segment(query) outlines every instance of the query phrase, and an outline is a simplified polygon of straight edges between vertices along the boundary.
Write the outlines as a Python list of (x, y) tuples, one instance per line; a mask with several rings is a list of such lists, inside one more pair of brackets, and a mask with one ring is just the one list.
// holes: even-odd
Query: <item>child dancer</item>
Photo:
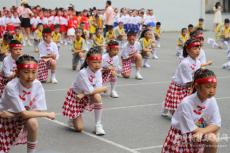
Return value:
[(93, 39), (92, 47), (97, 47), (101, 52), (103, 55), (105, 52), (105, 46), (106, 46), (104, 37), (102, 35), (102, 30), (99, 28), (96, 29), (96, 34)]
[(230, 20), (228, 19), (226, 20), (225, 21), (224, 25), (219, 33), (217, 38), (218, 44), (215, 44), (217, 45), (213, 47), (219, 46), (218, 47), (220, 48), (218, 49), (223, 49), (223, 46), (226, 44), (223, 42), (228, 41), (230, 40), (229, 26)]
[(37, 79), (43, 83), (47, 83), (46, 82), (48, 78), (48, 70), (51, 69), (51, 77), (50, 82), (54, 84), (59, 82), (56, 79), (55, 75), (56, 71), (56, 59), (58, 59), (58, 48), (56, 44), (52, 41), (52, 33), (51, 29), (47, 28), (42, 31), (42, 33), (44, 42), (43, 40), (38, 46), (39, 51), (38, 66), (38, 74)]
[(125, 43), (123, 49), (121, 51), (122, 69), (118, 69), (118, 76), (121, 73), (125, 79), (130, 77), (130, 73), (132, 69), (131, 68), (131, 63), (135, 63), (136, 67), (136, 73), (135, 78), (139, 80), (141, 80), (143, 79), (140, 73), (142, 62), (142, 56), (139, 54), (140, 50), (140, 43), (138, 42), (136, 42), (136, 36), (135, 32), (131, 31), (130, 30), (127, 34), (128, 42)]
[(115, 32), (113, 32), (114, 30), (113, 31), (113, 26), (108, 26), (108, 32), (106, 34), (106, 41), (107, 45), (112, 39), (114, 42), (116, 35), (115, 37)]
[(187, 33), (188, 31), (188, 36), (187, 36), (190, 40), (190, 34), (193, 30), (193, 26), (194, 25), (190, 24), (188, 26)]
[(0, 100), (3, 93), (4, 87), (5, 89), (6, 84), (14, 78), (16, 77), (16, 71), (15, 73), (16, 67), (16, 60), (21, 56), (22, 52), (22, 47), (21, 43), (17, 40), (12, 40), (9, 45), (9, 51), (10, 55), (5, 58), (4, 58), (0, 71)]
[(160, 47), (161, 35), (161, 31), (160, 26), (161, 28), (161, 23), (159, 22), (157, 22), (155, 27), (154, 28), (154, 33), (153, 31), (155, 38), (155, 39), (157, 42), (157, 47), (159, 48)]
[[(152, 34), (151, 37), (152, 35), (152, 44), (151, 44), (153, 52), (152, 51), (153, 55), (153, 59), (158, 59), (158, 56), (156, 54), (156, 45), (155, 44), (156, 42), (153, 30), (152, 26), (149, 24), (147, 24), (146, 27), (146, 29), (150, 30)], [(143, 36), (143, 33), (142, 34)]]
[(102, 58), (102, 84), (109, 82), (110, 82), (111, 86), (111, 92), (110, 96), (114, 98), (118, 98), (119, 97), (116, 91), (115, 92), (115, 88), (117, 80), (116, 70), (118, 67), (119, 61), (119, 57), (117, 55), (119, 51), (119, 45), (117, 41), (111, 40), (108, 44), (108, 53), (104, 54)]
[(37, 72), (37, 61), (33, 57), (26, 55), (22, 56), (16, 61), (17, 67), (16, 73), (18, 77), (14, 79), (7, 84), (1, 99), (0, 100), (0, 126), (1, 131), (0, 148), (1, 152), (8, 152), (13, 146), (27, 143), (27, 153), (35, 153), (37, 143), (38, 133), (38, 124), (37, 117), (46, 117), (53, 120), (55, 119), (55, 114), (53, 111), (52, 113), (40, 112), (47, 109), (44, 90), (40, 82), (36, 80)]
[(185, 59), (180, 63), (176, 70), (175, 75), (176, 76), (172, 77), (172, 81), (167, 92), (165, 100), (162, 105), (161, 115), (165, 117), (169, 116), (168, 115), (168, 111), (169, 109), (172, 116), (183, 98), (189, 94), (191, 88), (191, 84), (193, 80), (192, 76), (195, 71), (200, 68), (201, 65), (199, 60), (196, 58), (199, 56), (200, 52), (200, 44), (199, 40), (195, 39), (190, 39), (185, 42), (185, 44), (183, 48), (183, 55)]
[(39, 51), (38, 47), (39, 43), (43, 41), (42, 37), (43, 25), (44, 24), (40, 23), (38, 25), (38, 29), (35, 31), (34, 36), (34, 46), (35, 52), (38, 52)]
[[(38, 24), (39, 20), (39, 17), (37, 16), (37, 12), (35, 12), (33, 17), (30, 19), (31, 29), (31, 38), (34, 39), (34, 34), (37, 29)], [(26, 46), (25, 42), (23, 46)]]
[(213, 97), (216, 93), (217, 81), (215, 74), (211, 71), (207, 69), (198, 69), (195, 73), (194, 78), (193, 85), (193, 94), (190, 95), (184, 98), (172, 117), (170, 130), (166, 138), (162, 149), (162, 153), (170, 153), (174, 152), (181, 153), (189, 152), (194, 153), (202, 152), (207, 153), (216, 153), (218, 148), (218, 131), (221, 126), (221, 119), (218, 106), (215, 98)]
[(139, 41), (140, 43), (140, 47), (141, 53), (144, 58), (144, 62), (143, 67), (149, 68), (151, 66), (147, 64), (150, 54), (150, 52), (153, 53), (152, 47), (155, 47), (153, 45), (155, 44), (153, 43), (152, 42), (152, 31), (148, 29), (145, 29), (142, 33), (141, 37)]
[(151, 10), (147, 10), (149, 11), (148, 20), (149, 23), (147, 24), (149, 24), (154, 28), (157, 24), (156, 23), (156, 19), (152, 9), (149, 9)]
[(96, 13), (96, 15), (93, 13), (92, 12), (92, 17), (90, 21), (89, 20), (90, 24), (89, 32), (90, 34), (90, 39), (92, 42), (93, 39), (94, 34), (95, 36), (97, 24), (96, 17), (94, 16), (98, 16)]
[(76, 70), (77, 69), (77, 65), (78, 65), (80, 59), (81, 65), (84, 63), (84, 53), (86, 53), (86, 48), (85, 37), (83, 32), (81, 28), (77, 28), (75, 31), (75, 36), (76, 36), (72, 44), (72, 56), (73, 54), (72, 62), (72, 66), (73, 70)]
[(12, 14), (13, 13), (9, 12), (7, 19), (6, 17), (6, 22), (7, 28), (6, 26), (6, 31), (10, 32), (13, 36), (14, 34), (14, 30), (13, 21)]
[[(212, 47), (215, 48), (215, 46), (218, 46), (217, 42), (217, 38), (220, 31), (221, 31), (222, 27), (224, 27), (224, 23), (226, 23), (224, 22), (220, 24), (219, 24), (216, 29), (215, 32), (215, 39), (209, 38), (208, 38), (207, 42), (209, 45), (212, 41), (213, 43)], [(228, 20), (230, 19), (226, 19), (223, 21)]]
[(60, 26), (59, 25), (55, 25), (54, 28), (54, 32), (52, 32), (52, 38), (53, 42), (57, 44), (58, 48), (58, 51), (60, 51), (61, 44), (60, 46), (61, 38), (61, 34), (59, 33), (60, 31)]
[(204, 19), (202, 17), (201, 19), (200, 17), (199, 22), (194, 28), (194, 31), (196, 31), (198, 27), (202, 27), (203, 28)]
[(12, 20), (14, 28), (19, 27), (20, 28), (21, 21), (20, 20), (18, 17), (18, 14), (16, 13), (14, 13), (14, 17), (13, 15)]
[(107, 87), (103, 87), (102, 84), (102, 77), (100, 67), (101, 69), (102, 61), (101, 51), (96, 48), (91, 48), (87, 53), (87, 57), (71, 88), (69, 90), (66, 96), (66, 99), (64, 103), (62, 108), (63, 112), (63, 115), (68, 118), (69, 118), (68, 122), (69, 126), (74, 127), (76, 131), (82, 132), (80, 131), (82, 131), (84, 127), (84, 123), (82, 117), (82, 112), (83, 114), (86, 110), (91, 111), (94, 109), (95, 117), (95, 121), (94, 132), (98, 135), (104, 135), (105, 133), (101, 124), (102, 108), (102, 99), (100, 93), (102, 92), (107, 93)]
[(71, 45), (72, 41), (71, 43), (72, 40), (68, 40), (67, 33), (68, 22), (68, 18), (67, 14), (68, 16), (68, 12), (69, 11), (65, 10), (62, 17), (62, 24), (60, 28), (60, 32), (65, 41), (65, 45), (67, 45), (69, 42)]
[(68, 29), (67, 36), (71, 43), (72, 43), (72, 42), (74, 38), (75, 29), (77, 28), (77, 20), (73, 20), (73, 16), (74, 15), (70, 14), (68, 22)]
[[(61, 27), (64, 28), (63, 25), (62, 18), (61, 13), (62, 15), (62, 11), (59, 10), (57, 13), (57, 16), (55, 18), (54, 25), (59, 25), (60, 27), (61, 28)], [(60, 29), (60, 33), (62, 34), (61, 42), (62, 45), (64, 42), (64, 35), (62, 33), (63, 31), (63, 29)]]
[(183, 49), (183, 47), (187, 39), (188, 39), (187, 34), (187, 29), (186, 28), (182, 28), (181, 33), (181, 35), (180, 35), (177, 43), (176, 54), (178, 57), (181, 53), (182, 55)]
[(20, 27), (16, 27), (14, 31), (15, 31), (15, 34), (13, 39), (15, 40), (19, 40), (17, 41), (21, 42), (22, 46), (23, 44), (23, 39), (24, 41), (23, 36), (21, 33), (21, 28)]
[(201, 35), (203, 35), (203, 28), (202, 27), (198, 27), (196, 31)]
[(11, 33), (5, 33), (3, 37), (4, 38), (0, 40), (0, 61), (3, 61), (4, 58), (9, 55), (9, 45), (10, 41), (14, 38), (13, 37)]
[(116, 36), (116, 40), (119, 41), (121, 41), (121, 49), (122, 49), (125, 42), (125, 36), (128, 34), (125, 34), (124, 26), (123, 22), (119, 22), (119, 25), (118, 26), (114, 28), (114, 32)]

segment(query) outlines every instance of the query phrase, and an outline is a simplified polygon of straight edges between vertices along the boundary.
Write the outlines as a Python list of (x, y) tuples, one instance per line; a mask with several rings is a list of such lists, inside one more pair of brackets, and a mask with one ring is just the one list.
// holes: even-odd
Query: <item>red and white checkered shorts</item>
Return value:
[(129, 73), (132, 71), (131, 67), (131, 63), (135, 63), (135, 58), (136, 56), (131, 57), (133, 58), (126, 59), (122, 59), (122, 73), (121, 71), (122, 74)]
[(102, 72), (102, 84), (104, 84), (110, 82), (110, 78), (112, 74), (115, 70), (110, 70), (112, 71), (106, 71)]
[(65, 101), (62, 108), (63, 112), (62, 112), (64, 116), (70, 119), (74, 119), (78, 117), (78, 116), (86, 111), (86, 110), (91, 111), (94, 109), (94, 104), (89, 106), (91, 97), (90, 95), (86, 96), (79, 101), (75, 99), (76, 95), (77, 95), (75, 91), (71, 88), (70, 88), (65, 98)]
[(165, 108), (171, 110), (176, 110), (178, 105), (180, 104), (181, 100), (188, 95), (191, 89), (191, 87), (190, 86), (186, 86), (186, 87), (176, 84), (175, 85), (172, 81), (167, 92), (165, 100)]
[(192, 135), (191, 133), (187, 133), (182, 135), (181, 131), (176, 129), (175, 129), (171, 126), (167, 136), (163, 145), (162, 152), (160, 153), (203, 153), (204, 149), (204, 141), (198, 142), (193, 142), (192, 139)]
[(56, 60), (51, 60), (47, 62), (42, 62), (44, 61), (40, 60), (38, 62), (38, 72), (37, 79), (40, 81), (46, 81), (48, 78), (48, 70), (51, 69), (51, 62), (55, 61)]
[(27, 131), (23, 132), (24, 127), (26, 120), (25, 120), (21, 118), (0, 118), (0, 152), (3, 153), (8, 152), (14, 145), (25, 144), (27, 143)]
[(5, 88), (5, 87), (9, 81), (13, 80), (12, 79), (8, 79), (4, 76), (1, 74), (0, 75), (0, 100), (1, 98), (1, 97)]

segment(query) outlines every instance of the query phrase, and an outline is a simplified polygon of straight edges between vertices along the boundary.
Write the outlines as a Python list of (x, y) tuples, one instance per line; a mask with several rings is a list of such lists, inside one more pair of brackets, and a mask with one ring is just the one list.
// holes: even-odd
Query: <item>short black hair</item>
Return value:
[(114, 26), (110, 25), (109, 24), (108, 29), (113, 29), (113, 27)]
[(80, 25), (85, 25), (85, 23), (83, 22), (81, 22)]
[(20, 56), (18, 60), (16, 61), (16, 65), (20, 65), (24, 63), (26, 62), (24, 61), (33, 61), (37, 64), (38, 63), (37, 60), (36, 61), (34, 57), (27, 54), (24, 55)]
[(43, 24), (42, 23), (38, 23), (37, 27), (38, 26), (43, 26)]
[(157, 22), (156, 25), (161, 25), (161, 23), (159, 22)]
[(4, 34), (3, 38), (6, 40), (12, 40), (13, 39), (13, 35), (10, 33), (8, 32)]
[(200, 30), (204, 30), (203, 29), (202, 27), (198, 27), (196, 30), (196, 31)]
[(9, 44), (9, 45), (14, 44), (21, 44), (21, 42), (17, 40), (11, 40)]
[(190, 25), (189, 23), (188, 28), (193, 27), (194, 27), (191, 23)]
[(193, 38), (198, 32), (197, 31), (193, 31), (190, 33), (190, 37)]
[(17, 30), (21, 30), (21, 28), (19, 27), (15, 27), (14, 31), (15, 30), (16, 31)]
[(199, 21), (204, 21), (204, 19), (202, 18), (200, 18)]
[(52, 33), (52, 30), (49, 28), (45, 28), (44, 30), (43, 28), (42, 34), (48, 33)]
[(109, 0), (107, 2), (107, 4), (111, 6), (111, 1)]
[(129, 31), (127, 34), (127, 36), (132, 36), (137, 34), (133, 31)]
[(230, 23), (229, 19), (225, 19), (224, 22), (225, 23)]
[(59, 25), (55, 25), (54, 28), (54, 29), (58, 29), (56, 28), (60, 29), (60, 26)]

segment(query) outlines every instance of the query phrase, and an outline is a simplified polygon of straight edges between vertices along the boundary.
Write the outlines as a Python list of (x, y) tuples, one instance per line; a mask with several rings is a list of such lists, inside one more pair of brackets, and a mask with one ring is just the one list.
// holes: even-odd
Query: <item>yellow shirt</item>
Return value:
[(183, 46), (183, 41), (184, 43), (187, 39), (187, 36), (186, 35), (184, 36), (181, 34), (178, 40), (177, 46), (178, 45), (179, 46)]
[(194, 27), (194, 31), (198, 30), (197, 29), (197, 28), (202, 27), (203, 27), (203, 25), (199, 25), (199, 23)]
[(156, 34), (161, 33), (160, 28), (156, 29), (158, 28), (154, 27), (155, 29), (154, 28), (155, 33), (158, 33)]
[(1, 49), (2, 51), (8, 49), (9, 47), (9, 45), (4, 43), (3, 38), (2, 40), (2, 44), (0, 45), (2, 45)]
[(146, 38), (142, 39), (144, 40), (144, 45), (146, 49), (149, 45), (151, 41), (151, 38), (150, 40), (149, 38), (147, 42)]
[(216, 31), (220, 32), (220, 27), (224, 27), (224, 23), (220, 24), (219, 24), (216, 29)]
[(218, 35), (220, 37), (224, 38), (225, 35), (229, 34), (229, 28), (226, 29), (224, 25)]
[(81, 50), (82, 48), (82, 43), (83, 39), (82, 36), (78, 42), (76, 38), (75, 39), (75, 50)]
[(90, 25), (89, 32), (93, 34), (96, 32), (96, 27), (95, 26), (96, 20), (92, 18), (91, 18), (89, 22), (90, 22)]
[(98, 43), (99, 44), (101, 44), (102, 40), (102, 36), (101, 35), (99, 39), (97, 36), (95, 36), (96, 40)]
[(20, 33), (18, 37), (16, 34), (14, 35), (16, 39), (17, 40), (21, 42), (21, 39), (22, 37)]
[(53, 34), (53, 38), (51, 39), (56, 40), (58, 40), (60, 33), (56, 34), (55, 33), (54, 31)]

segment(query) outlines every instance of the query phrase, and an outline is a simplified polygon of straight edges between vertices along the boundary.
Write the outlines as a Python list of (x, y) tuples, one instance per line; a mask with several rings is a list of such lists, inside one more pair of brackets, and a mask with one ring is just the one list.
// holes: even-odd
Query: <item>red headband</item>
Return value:
[(127, 36), (127, 38), (131, 38), (132, 37), (136, 38), (136, 35), (130, 35), (132, 36)]
[(117, 45), (113, 45), (115, 46), (108, 46), (108, 48), (119, 48), (119, 46)]
[(200, 45), (200, 42), (195, 42), (185, 47), (185, 49), (190, 49), (192, 47)]
[(194, 39), (200, 38), (198, 37), (203, 37), (203, 35), (198, 35), (194, 37), (196, 38)]
[(195, 83), (200, 84), (213, 83), (217, 83), (217, 79), (215, 78), (199, 78), (201, 79), (197, 79), (195, 82)]
[(88, 11), (84, 11), (81, 13), (86, 13)]
[(87, 60), (102, 60), (102, 56), (89, 56), (91, 57), (87, 57)]
[(37, 69), (37, 64), (20, 64), (22, 65), (17, 65), (17, 70), (26, 69)]
[(52, 33), (44, 33), (43, 36), (52, 36)]
[(8, 46), (11, 48), (16, 47), (22, 47), (22, 45), (20, 44), (12, 44)]

